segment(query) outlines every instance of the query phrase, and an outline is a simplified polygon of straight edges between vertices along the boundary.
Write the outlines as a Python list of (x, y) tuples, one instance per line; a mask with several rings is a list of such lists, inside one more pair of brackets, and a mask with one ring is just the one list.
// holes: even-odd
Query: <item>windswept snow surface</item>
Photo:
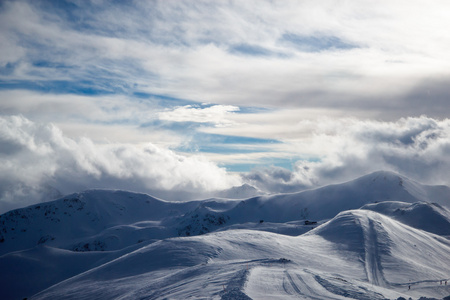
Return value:
[(450, 285), (440, 284), (440, 280), (450, 280), (450, 243), (448, 239), (450, 228), (450, 189), (442, 186), (426, 186), (391, 172), (376, 172), (349, 182), (293, 194), (262, 196), (241, 200), (215, 198), (201, 201), (169, 202), (146, 195), (120, 191), (93, 190), (67, 196), (58, 200), (11, 211), (0, 216), (0, 282), (3, 299), (160, 299), (396, 299), (400, 297), (417, 299), (423, 296), (441, 298), (450, 295)]
[(393, 202), (388, 201), (384, 202), (364, 205), (361, 209), (372, 210), (393, 218), (403, 223), (411, 226), (420, 229), (440, 235), (446, 236), (450, 236), (450, 212), (447, 208), (435, 203), (419, 202), (415, 203)]
[(124, 297), (130, 299), (187, 299), (191, 298), (216, 299), (293, 299), (297, 298), (316, 299), (391, 299), (425, 296), (441, 298), (450, 294), (450, 286), (439, 286), (439, 281), (448, 277), (450, 244), (447, 239), (413, 228), (374, 212), (359, 210), (343, 212), (329, 222), (304, 235), (297, 237), (245, 230), (233, 230), (200, 236), (168, 239), (141, 248), (117, 259), (60, 283), (34, 296), (33, 299), (93, 299), (97, 298), (112, 299)]

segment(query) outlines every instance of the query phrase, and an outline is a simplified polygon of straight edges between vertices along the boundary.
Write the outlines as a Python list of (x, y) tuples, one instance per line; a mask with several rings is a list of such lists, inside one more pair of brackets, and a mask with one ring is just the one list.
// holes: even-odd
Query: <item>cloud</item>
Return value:
[(395, 122), (387, 122), (351, 119), (330, 120), (324, 119), (314, 122), (312, 135), (306, 139), (290, 140), (297, 150), (299, 156), (307, 156), (315, 153), (317, 159), (310, 160), (306, 159), (297, 161), (293, 166), (293, 170), (283, 170), (276, 168), (257, 169), (243, 176), (244, 180), (259, 187), (279, 191), (286, 192), (333, 183), (346, 181), (368, 173), (380, 170), (389, 170), (397, 172), (420, 182), (431, 184), (441, 184), (450, 185), (448, 174), (450, 167), (450, 119), (438, 120), (422, 116), (417, 118), (402, 118)]
[[(263, 1), (225, 2), (195, 1), (118, 3), (109, 6), (104, 2), (63, 2), (57, 6), (44, 1), (5, 1), (0, 8), (0, 38), (1, 42), (0, 75), (6, 89), (28, 88), (75, 93), (114, 93), (129, 94), (138, 92), (194, 99), (199, 102), (209, 102), (223, 105), (336, 109), (349, 112), (354, 116), (361, 117), (370, 110), (379, 118), (393, 120), (405, 116), (401, 108), (406, 105), (410, 115), (419, 116), (426, 106), (417, 104), (418, 90), (427, 79), (430, 86), (448, 77), (450, 41), (445, 38), (448, 21), (444, 13), (449, 4), (443, 0), (425, 6), (421, 1), (405, 2), (380, 1), (375, 4), (350, 2), (337, 6), (331, 0), (319, 3), (312, 1)], [(430, 107), (441, 102), (432, 92), (427, 99)], [(443, 117), (441, 111), (429, 109), (425, 112), (431, 117)]]
[[(95, 143), (89, 138), (69, 138), (56, 126), (46, 123), (33, 122), (22, 116), (1, 116), (0, 124), (0, 210), (6, 210), (69, 193), (91, 188), (110, 188), (147, 192), (172, 199), (185, 199), (200, 198), (214, 191), (228, 188), (246, 182), (270, 193), (290, 192), (348, 180), (378, 170), (391, 170), (428, 184), (449, 184), (448, 173), (450, 166), (450, 119), (439, 120), (423, 116), (418, 118), (404, 118), (391, 122), (352, 119), (352, 118), (309, 120), (301, 122), (298, 126), (309, 133), (295, 138), (285, 139), (281, 142), (273, 143), (254, 144), (250, 138), (233, 139), (233, 148), (240, 143), (249, 150), (210, 155), (182, 155), (151, 143), (132, 144), (128, 143)], [(273, 161), (278, 158), (283, 159), (292, 158), (292, 170), (275, 166), (257, 168), (238, 177), (224, 168), (218, 167), (218, 163), (225, 164), (229, 160), (230, 165), (243, 163), (259, 165)], [(266, 147), (266, 153), (257, 147)]]
[(289, 44), (297, 48), (301, 51), (308, 52), (318, 52), (323, 51), (334, 50), (339, 49), (346, 50), (354, 48), (358, 48), (357, 46), (347, 43), (339, 38), (334, 36), (300, 36), (295, 34), (285, 33), (281, 38), (281, 42)]
[(235, 106), (225, 105), (215, 105), (207, 107), (194, 107), (191, 105), (187, 105), (182, 107), (178, 107), (174, 109), (167, 109), (164, 111), (157, 114), (160, 120), (175, 122), (184, 122), (207, 123), (213, 124), (216, 126), (223, 127), (234, 123), (230, 120), (229, 120), (228, 116), (233, 113), (239, 111), (239, 107)]
[(21, 114), (26, 115), (34, 119), (45, 121), (51, 120), (56, 122), (62, 120), (69, 121), (107, 123), (122, 123), (126, 122), (135, 123), (146, 121), (154, 115), (150, 113), (154, 110), (161, 109), (153, 100), (142, 101), (121, 95), (113, 95), (93, 96), (66, 94), (57, 94), (19, 90), (1, 91), (0, 108), (3, 114), (10, 114), (8, 115)]
[[(108, 3), (104, 1), (60, 1), (57, 5), (48, 1), (3, 1), (0, 6), (0, 108), (2, 119), (0, 157), (4, 171), (1, 186), (4, 199), (38, 199), (40, 194), (57, 193), (52, 187), (63, 192), (90, 187), (121, 187), (143, 191), (156, 188), (184, 191), (194, 187), (205, 191), (209, 187), (229, 186), (236, 179), (217, 165), (241, 171), (251, 166), (274, 165), (274, 169), (259, 168), (242, 178), (271, 191), (293, 191), (298, 187), (313, 186), (349, 179), (377, 168), (390, 169), (429, 183), (448, 183), (448, 100), (450, 76), (450, 41), (447, 37), (449, 1), (438, 1), (424, 5), (421, 1), (380, 1), (373, 3), (350, 1), (337, 4), (332, 1), (147, 1)], [(195, 163), (212, 175), (205, 179), (193, 173)], [(167, 149), (188, 152), (183, 154), (172, 152)], [(291, 165), (291, 171), (278, 168)], [(203, 158), (192, 153), (204, 153)]]
[(42, 200), (48, 200), (49, 194), (53, 195), (64, 194), (90, 188), (102, 188), (125, 189), (143, 192), (158, 191), (165, 191), (167, 195), (185, 192), (190, 197), (199, 196), (204, 193), (228, 188), (241, 183), (239, 179), (200, 155), (183, 156), (149, 143), (143, 145), (119, 144), (94, 144), (91, 139), (83, 138), (76, 140), (68, 138), (54, 125), (35, 123), (21, 116), (0, 117), (0, 175), (0, 211), (12, 207), (16, 207)]
[(243, 181), (258, 188), (263, 191), (270, 193), (284, 193), (297, 192), (304, 189), (309, 188), (313, 185), (306, 176), (297, 170), (294, 172), (281, 167), (271, 166), (273, 167), (257, 168), (248, 173), (242, 174)]

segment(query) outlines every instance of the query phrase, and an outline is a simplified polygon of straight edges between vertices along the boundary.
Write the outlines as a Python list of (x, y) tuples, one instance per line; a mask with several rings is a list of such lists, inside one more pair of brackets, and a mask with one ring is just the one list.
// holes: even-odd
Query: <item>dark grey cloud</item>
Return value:
[[(296, 91), (292, 91), (285, 93), (280, 91), (280, 97), (277, 103), (278, 107), (291, 107), (306, 108), (329, 109), (340, 111), (348, 116), (352, 116), (364, 118), (368, 117), (380, 120), (393, 121), (406, 116), (417, 117), (424, 115), (433, 118), (443, 119), (449, 116), (450, 103), (448, 95), (450, 95), (450, 77), (442, 77), (433, 77), (414, 83), (410, 88), (402, 90), (396, 89), (395, 85), (400, 83), (398, 79), (393, 79), (392, 85), (383, 92), (377, 91), (375, 96), (370, 91), (356, 94), (350, 91), (342, 92), (334, 92), (326, 89), (308, 88)], [(347, 72), (340, 75), (342, 79), (346, 78), (356, 86), (363, 78), (362, 73), (360, 76)]]
[(297, 192), (312, 186), (309, 183), (307, 184), (299, 178), (299, 172), (292, 171), (281, 167), (273, 166), (272, 167), (260, 168), (255, 169), (248, 173), (242, 174), (243, 181), (265, 192), (272, 193), (286, 193)]
[(425, 115), (436, 118), (448, 118), (450, 114), (450, 76), (444, 77), (433, 77), (423, 80), (418, 83), (404, 96), (399, 99), (399, 103), (396, 109), (400, 115), (402, 113), (411, 116), (416, 116)]

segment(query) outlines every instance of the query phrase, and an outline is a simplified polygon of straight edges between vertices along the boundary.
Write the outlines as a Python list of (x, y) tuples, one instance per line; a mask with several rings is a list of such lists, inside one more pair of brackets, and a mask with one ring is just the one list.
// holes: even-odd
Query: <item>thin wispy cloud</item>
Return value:
[(2, 8), (2, 45), (4, 72), (9, 73), (7, 78), (19, 80), (70, 81), (71, 85), (62, 89), (109, 93), (125, 93), (138, 90), (216, 103), (238, 105), (242, 103), (273, 106), (276, 98), (277, 106), (320, 107), (332, 105), (339, 102), (363, 111), (368, 102), (378, 101), (380, 116), (395, 96), (406, 98), (415, 87), (427, 81), (448, 78), (448, 41), (445, 33), (444, 2), (425, 5), (421, 2), (402, 2), (383, 2), (373, 5), (350, 3), (337, 6), (330, 2), (319, 4), (312, 2), (254, 2), (238, 3), (185, 1), (173, 3), (155, 1), (111, 6), (93, 3), (61, 2), (58, 6), (47, 2), (6, 1)]
[[(175, 171), (183, 176), (173, 181), (175, 185), (165, 184), (167, 175), (146, 172), (139, 168), (161, 166), (143, 150), (144, 144), (152, 144), (175, 161), (202, 158), (200, 163), (228, 185), (247, 181), (270, 192), (288, 191), (327, 183), (360, 175), (377, 167), (398, 171), (421, 181), (447, 183), (448, 125), (450, 84), (450, 40), (447, 33), (450, 21), (447, 15), (450, 5), (447, 1), (380, 1), (376, 2), (292, 1), (144, 1), (109, 3), (105, 1), (3, 1), (0, 6), (0, 116), (12, 133), (5, 142), (0, 159), (9, 167), (30, 165), (30, 180), (18, 175), (1, 183), (4, 200), (19, 198), (40, 186), (50, 186), (63, 192), (89, 186), (88, 182), (97, 182), (96, 186), (111, 187), (125, 177), (134, 179), (130, 187), (143, 191), (156, 188), (182, 190), (194, 186), (206, 191), (220, 186), (206, 180), (201, 184), (184, 180), (193, 174)], [(58, 162), (47, 163), (52, 171), (44, 172), (37, 162), (45, 151), (62, 153), (61, 147), (49, 146), (54, 134), (40, 135), (35, 128), (57, 128), (61, 137), (80, 150), (58, 156)], [(80, 156), (89, 164), (73, 169), (80, 183), (64, 186), (48, 180), (69, 164), (81, 164)], [(112, 166), (137, 168), (131, 176), (122, 177), (100, 162), (110, 160)], [(33, 148), (17, 141), (21, 135), (40, 138)], [(126, 157), (118, 154), (128, 150), (140, 158), (139, 163), (130, 165)], [(241, 173), (237, 182), (222, 178), (236, 178), (234, 172)], [(82, 180), (84, 176), (98, 181)]]

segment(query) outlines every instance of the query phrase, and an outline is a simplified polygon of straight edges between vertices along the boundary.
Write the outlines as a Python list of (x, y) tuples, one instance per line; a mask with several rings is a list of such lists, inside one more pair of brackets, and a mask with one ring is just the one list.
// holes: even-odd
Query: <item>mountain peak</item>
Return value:
[(253, 186), (247, 183), (244, 184), (240, 186), (235, 186), (229, 189), (221, 191), (217, 194), (218, 197), (232, 199), (244, 199), (253, 197), (265, 194), (265, 193)]
[(379, 170), (360, 177), (360, 179), (365, 179), (373, 181), (388, 181), (397, 183), (402, 186), (404, 180), (409, 180), (407, 177), (395, 172), (391, 171), (383, 170)]

